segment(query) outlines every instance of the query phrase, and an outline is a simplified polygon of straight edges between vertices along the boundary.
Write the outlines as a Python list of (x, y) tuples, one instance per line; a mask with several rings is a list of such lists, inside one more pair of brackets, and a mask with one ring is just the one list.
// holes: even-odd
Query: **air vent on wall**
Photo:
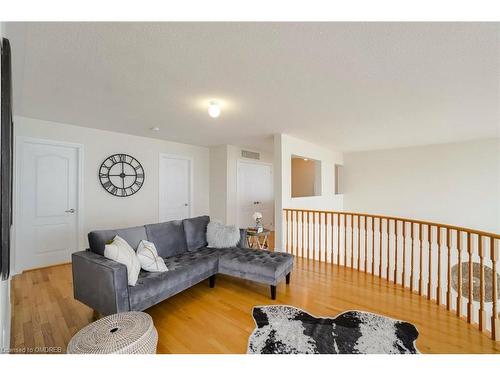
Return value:
[(256, 160), (260, 160), (260, 153), (256, 152), (254, 152), (246, 150), (242, 150), (241, 152), (241, 156), (245, 158), (255, 159)]

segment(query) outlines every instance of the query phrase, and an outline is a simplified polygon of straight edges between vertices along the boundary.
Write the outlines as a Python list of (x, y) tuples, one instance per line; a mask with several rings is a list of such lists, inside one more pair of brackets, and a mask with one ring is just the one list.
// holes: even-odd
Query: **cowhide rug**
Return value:
[(415, 341), (419, 335), (415, 326), (407, 322), (395, 320), (388, 317), (360, 311), (348, 311), (331, 318), (315, 317), (300, 309), (291, 306), (281, 305), (253, 307), (253, 316), (257, 327), (253, 332), (249, 339), (247, 352), (251, 354), (412, 354), (419, 353), (415, 346)]

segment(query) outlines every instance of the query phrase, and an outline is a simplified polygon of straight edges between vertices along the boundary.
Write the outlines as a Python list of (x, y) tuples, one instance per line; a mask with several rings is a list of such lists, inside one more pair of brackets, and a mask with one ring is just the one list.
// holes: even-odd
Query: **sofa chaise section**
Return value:
[(270, 285), (271, 289), (271, 296), (274, 301), (276, 295), (276, 285), (285, 278), (288, 285), (290, 281), (290, 275), (293, 265), (291, 255), (284, 253), (244, 248), (232, 248), (221, 250), (219, 261), (219, 273), (237, 277), (252, 281)]
[[(74, 295), (76, 299), (84, 303), (103, 315), (127, 311), (142, 311), (206, 279), (210, 279), (210, 287), (215, 286), (215, 274), (221, 273), (271, 285), (271, 297), (275, 300), (277, 283), (286, 278), (288, 284), (294, 258), (287, 254), (245, 248), (246, 242), (246, 230), (240, 230), (240, 240), (236, 248), (219, 249), (207, 248), (206, 231), (209, 220), (208, 215), (194, 218), (122, 229), (94, 231), (88, 234), (90, 249), (72, 254), (73, 281)], [(143, 239), (154, 243), (160, 256), (164, 259), (169, 271), (161, 273), (153, 273), (142, 271), (135, 286), (128, 286), (126, 266), (104, 257), (105, 244), (112, 240), (117, 235), (126, 240), (135, 249)]]

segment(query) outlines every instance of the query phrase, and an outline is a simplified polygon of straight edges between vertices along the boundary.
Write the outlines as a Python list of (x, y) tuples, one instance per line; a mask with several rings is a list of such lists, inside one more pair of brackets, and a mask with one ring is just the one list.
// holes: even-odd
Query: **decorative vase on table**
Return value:
[(263, 232), (264, 228), (262, 222), (262, 215), (260, 212), (256, 212), (253, 214), (253, 218), (256, 224), (255, 228), (256, 228), (257, 233), (259, 233)]

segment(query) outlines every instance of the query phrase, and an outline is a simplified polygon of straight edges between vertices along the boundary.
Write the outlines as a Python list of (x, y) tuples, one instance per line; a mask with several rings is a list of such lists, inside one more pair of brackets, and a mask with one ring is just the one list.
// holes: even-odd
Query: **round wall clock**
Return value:
[(108, 193), (118, 197), (126, 197), (134, 194), (143, 186), (145, 177), (143, 168), (139, 161), (129, 155), (123, 154), (115, 154), (108, 157), (101, 165), (99, 171), (99, 177), (101, 184)]

